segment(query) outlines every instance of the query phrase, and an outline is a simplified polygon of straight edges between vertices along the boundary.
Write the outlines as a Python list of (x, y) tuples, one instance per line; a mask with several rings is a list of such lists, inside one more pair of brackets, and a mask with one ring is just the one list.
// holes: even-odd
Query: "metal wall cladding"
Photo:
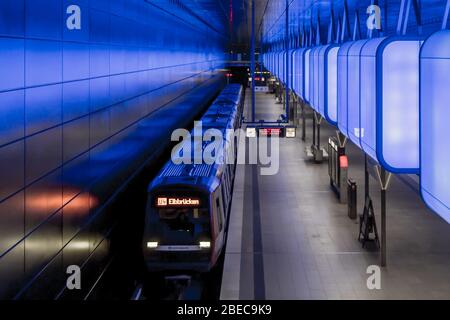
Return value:
[[(0, 5), (0, 98), (0, 230), (0, 298), (23, 297), (56, 297), (63, 284), (66, 266), (73, 264), (82, 265), (86, 260), (99, 261), (108, 251), (107, 233), (110, 227), (107, 217), (101, 217), (102, 207), (112, 195), (162, 143), (178, 125), (184, 125), (220, 87), (219, 68), (223, 67), (223, 36), (197, 21), (187, 21), (188, 14), (178, 15), (177, 11), (164, 9), (165, 2), (159, 2), (159, 7), (142, 0), (62, 0), (1, 0)], [(76, 24), (76, 10), (80, 11), (80, 29)]]

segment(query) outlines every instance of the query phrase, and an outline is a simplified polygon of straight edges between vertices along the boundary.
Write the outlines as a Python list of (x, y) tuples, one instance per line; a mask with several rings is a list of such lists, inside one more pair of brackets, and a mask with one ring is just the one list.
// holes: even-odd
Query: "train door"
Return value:
[(215, 255), (215, 259), (217, 259), (224, 245), (224, 238), (225, 222), (224, 207), (224, 203), (222, 199), (221, 187), (216, 189), (213, 195), (213, 203), (215, 215), (214, 219), (215, 221), (215, 228), (217, 232), (215, 234), (215, 247), (214, 251)]

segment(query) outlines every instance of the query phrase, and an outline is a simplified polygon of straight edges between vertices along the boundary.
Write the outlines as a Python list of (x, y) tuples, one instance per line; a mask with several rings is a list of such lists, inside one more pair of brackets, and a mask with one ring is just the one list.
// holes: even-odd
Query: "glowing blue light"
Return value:
[(315, 53), (314, 74), (315, 85), (314, 87), (315, 103), (317, 107), (317, 111), (329, 122), (334, 125), (336, 125), (337, 117), (337, 56), (339, 47), (332, 45), (327, 45), (317, 48)]
[(339, 47), (333, 47), (328, 50), (328, 55), (325, 55), (326, 61), (326, 66), (327, 81), (325, 97), (325, 108), (324, 112), (325, 114), (325, 118), (332, 124), (337, 126), (337, 80), (338, 76), (337, 71), (337, 59), (338, 55)]
[(347, 107), (348, 99), (348, 54), (349, 50), (353, 44), (352, 42), (347, 42), (341, 46), (338, 52), (338, 62), (337, 66), (338, 72), (338, 82), (337, 86), (338, 94), (338, 128), (345, 136), (349, 137), (348, 130), (348, 111)]
[(289, 61), (289, 70), (288, 74), (289, 78), (289, 89), (292, 90), (293, 90), (294, 84), (294, 54), (295, 50), (294, 49), (290, 49), (288, 53)]
[(292, 91), (296, 94), (299, 95), (298, 91), (297, 90), (297, 56), (298, 50), (294, 49), (292, 52), (291, 64), (292, 68), (291, 87)]
[(450, 127), (449, 123), (450, 115), (449, 103), (450, 99), (450, 31), (446, 30), (434, 34), (424, 43), (420, 57), (420, 70), (421, 74), (420, 83), (420, 155), (421, 191), (423, 199), (428, 205), (433, 210), (450, 223), (450, 139)]
[(419, 54), (421, 43), (418, 39), (380, 38), (371, 40), (363, 47), (361, 54), (361, 124), (360, 128), (361, 136), (361, 146), (366, 153), (390, 171), (396, 173), (416, 173), (419, 166), (419, 70)]
[(304, 101), (308, 103), (310, 99), (310, 61), (311, 49), (307, 49), (305, 52), (304, 57), (304, 71), (303, 75), (304, 87), (304, 97), (303, 95)]
[(294, 55), (294, 89), (295, 93), (304, 99), (305, 99), (304, 94), (304, 77), (305, 54), (307, 50), (307, 49), (304, 48), (295, 50)]
[(319, 87), (319, 57), (318, 59), (319, 48), (315, 46), (311, 51), (309, 58), (309, 102), (311, 106), (315, 111), (319, 111), (318, 107), (319, 105), (319, 99), (318, 95)]
[(326, 77), (325, 71), (326, 64), (325, 53), (328, 46), (323, 46), (318, 48), (317, 61), (318, 66), (316, 67), (318, 75), (318, 85), (316, 90), (315, 90), (318, 97), (317, 100), (317, 104), (318, 112), (325, 118), (325, 107), (326, 101), (325, 97), (326, 83), (325, 79)]
[(366, 39), (354, 42), (349, 42), (342, 45), (338, 52), (338, 90), (338, 126), (341, 132), (352, 140), (356, 145), (360, 146), (360, 136), (365, 134), (364, 132), (360, 132), (360, 93), (361, 89), (360, 84), (360, 58), (361, 50), (367, 41)]

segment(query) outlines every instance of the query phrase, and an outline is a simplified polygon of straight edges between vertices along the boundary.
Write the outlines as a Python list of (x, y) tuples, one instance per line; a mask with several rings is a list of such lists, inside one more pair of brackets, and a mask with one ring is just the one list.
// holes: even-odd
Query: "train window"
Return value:
[(228, 166), (226, 166), (226, 169), (224, 173), (224, 178), (226, 189), (227, 194), (229, 194), (230, 190), (229, 183), (228, 168)]
[(162, 243), (166, 242), (171, 244), (186, 243), (195, 243), (201, 238), (210, 238), (210, 225), (209, 208), (183, 208), (155, 208), (156, 213), (150, 223), (151, 230), (154, 230), (154, 235), (158, 234)]
[(223, 204), (224, 202), (224, 212), (228, 212), (228, 202), (227, 200), (228, 198), (225, 193), (225, 188), (223, 187), (221, 187), (222, 201)]
[(223, 186), (222, 189), (223, 187), (224, 199), (227, 203), (228, 201), (229, 193), (229, 189), (228, 187), (226, 175), (224, 174), (222, 178), (222, 184)]
[(217, 214), (219, 226), (219, 227), (220, 232), (223, 228), (223, 212), (222, 208), (220, 204), (220, 198), (219, 195), (216, 199)]
[(231, 192), (231, 188), (232, 178), (233, 178), (232, 175), (232, 171), (231, 164), (227, 165), (227, 171), (229, 182), (229, 189)]

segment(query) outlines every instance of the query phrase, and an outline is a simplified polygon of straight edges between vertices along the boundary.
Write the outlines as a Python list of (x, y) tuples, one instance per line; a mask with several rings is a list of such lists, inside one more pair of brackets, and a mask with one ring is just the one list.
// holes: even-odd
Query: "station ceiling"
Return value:
[[(336, 21), (342, 18), (344, 10), (344, 3), (347, 2), (349, 25), (352, 30), (357, 15), (359, 15), (361, 29), (364, 34), (367, 7), (372, 4), (376, 4), (381, 7), (384, 31), (388, 34), (395, 33), (400, 8), (401, 0), (287, 0), (255, 0), (255, 25), (258, 43), (262, 34), (269, 32), (279, 38), (285, 36), (285, 20), (286, 4), (289, 4), (289, 31), (296, 34), (303, 28), (309, 29), (312, 24), (315, 29), (320, 18), (320, 28), (326, 32), (332, 13)], [(191, 1), (180, 1), (205, 20), (211, 26), (230, 40), (233, 45), (248, 45), (250, 41), (251, 29), (251, 6), (252, 0), (189, 0)], [(416, 0), (419, 8), (421, 22), (425, 29), (433, 30), (441, 24), (446, 0)], [(413, 9), (410, 9), (408, 32), (416, 32), (417, 22)]]

